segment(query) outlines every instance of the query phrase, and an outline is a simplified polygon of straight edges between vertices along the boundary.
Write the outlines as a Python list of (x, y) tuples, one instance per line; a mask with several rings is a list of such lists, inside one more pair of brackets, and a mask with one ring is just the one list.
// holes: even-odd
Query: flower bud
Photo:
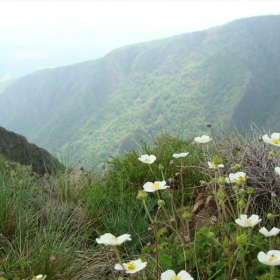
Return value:
[(238, 185), (234, 185), (232, 188), (235, 193), (237, 193), (238, 189)]
[(158, 200), (158, 206), (160, 207), (164, 207), (165, 205), (165, 201), (163, 200)]
[(244, 199), (240, 199), (238, 203), (238, 204), (241, 209), (245, 208), (246, 205)]
[(241, 169), (241, 165), (240, 164), (236, 164), (234, 167), (235, 170), (238, 171)]
[(218, 180), (218, 184), (224, 186), (226, 183), (226, 181), (224, 177), (219, 177)]
[(53, 256), (50, 257), (50, 262), (55, 262), (56, 260), (57, 259)]
[(220, 200), (224, 200), (225, 196), (225, 194), (220, 188), (217, 193), (217, 198)]
[(207, 127), (211, 127), (211, 123), (207, 121), (206, 124)]
[(202, 180), (200, 182), (201, 186), (206, 186), (207, 184), (207, 182)]
[(161, 171), (163, 171), (164, 170), (164, 166), (161, 164), (158, 165), (158, 170)]
[(268, 213), (267, 215), (267, 219), (272, 220), (274, 217), (275, 216), (271, 213)]
[(213, 160), (214, 164), (217, 165), (222, 164), (222, 157), (215, 157)]
[(148, 194), (143, 190), (139, 190), (137, 195), (137, 199), (141, 200), (145, 200), (148, 196)]
[(215, 237), (215, 233), (213, 232), (208, 232), (207, 237), (210, 241), (211, 240)]
[(275, 156), (275, 154), (272, 150), (271, 152), (270, 150), (269, 155), (271, 157)]
[(240, 195), (244, 195), (245, 193), (245, 189), (241, 188), (240, 190), (239, 188), (239, 193)]
[(254, 189), (251, 187), (250, 186), (247, 190), (247, 192), (250, 196), (251, 195), (254, 193)]
[(191, 214), (189, 212), (185, 211), (184, 211), (183, 215), (183, 219), (188, 220), (191, 218)]
[(223, 245), (225, 248), (229, 248), (229, 241), (227, 237), (225, 237), (225, 239), (223, 241)]
[(247, 237), (245, 233), (243, 234), (242, 234), (236, 237), (236, 243), (239, 245), (246, 245), (247, 243)]

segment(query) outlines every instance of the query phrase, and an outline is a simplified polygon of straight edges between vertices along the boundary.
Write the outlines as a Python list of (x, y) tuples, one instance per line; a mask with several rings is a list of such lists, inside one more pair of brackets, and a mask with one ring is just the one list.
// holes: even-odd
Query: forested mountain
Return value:
[(23, 77), (16, 80), (5, 89), (0, 96), (0, 125), (26, 136), (28, 140), (57, 154), (72, 155), (72, 164), (84, 157), (88, 160), (97, 163), (106, 158), (111, 154), (135, 146), (141, 139), (146, 140), (160, 133), (166, 133), (178, 136), (191, 137), (195, 134), (205, 132), (205, 122), (235, 124), (240, 128), (253, 122), (258, 126), (280, 131), (279, 113), (280, 93), (280, 16), (264, 16), (237, 20), (222, 26), (203, 31), (184, 34), (169, 38), (146, 43), (142, 43), (118, 49), (99, 59), (65, 67), (42, 70)]

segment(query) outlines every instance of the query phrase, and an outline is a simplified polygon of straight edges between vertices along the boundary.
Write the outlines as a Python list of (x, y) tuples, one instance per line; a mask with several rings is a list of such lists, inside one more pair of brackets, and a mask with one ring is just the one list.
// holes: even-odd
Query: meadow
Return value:
[(133, 149), (126, 151), (119, 157), (110, 157), (105, 163), (101, 175), (78, 169), (69, 168), (64, 172), (56, 175), (46, 174), (41, 177), (34, 173), (31, 166), (23, 166), (0, 157), (0, 280), (26, 280), (43, 279), (52, 280), (87, 279), (106, 280), (137, 279), (144, 280), (231, 279), (247, 280), (256, 279), (261, 280), (280, 279), (279, 222), (280, 212), (279, 206), (280, 160), (279, 155), (280, 133), (264, 133), (254, 127), (243, 133), (221, 129), (213, 132), (211, 124), (207, 123), (205, 135), (186, 140), (165, 136), (157, 137), (151, 145), (144, 142), (138, 150)]

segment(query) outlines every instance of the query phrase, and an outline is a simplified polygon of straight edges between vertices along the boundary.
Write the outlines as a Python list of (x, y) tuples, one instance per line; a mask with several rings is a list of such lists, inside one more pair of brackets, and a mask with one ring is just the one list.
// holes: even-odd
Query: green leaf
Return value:
[(164, 271), (165, 270), (172, 269), (173, 265), (173, 258), (169, 256), (165, 255), (159, 254), (159, 259), (160, 265)]

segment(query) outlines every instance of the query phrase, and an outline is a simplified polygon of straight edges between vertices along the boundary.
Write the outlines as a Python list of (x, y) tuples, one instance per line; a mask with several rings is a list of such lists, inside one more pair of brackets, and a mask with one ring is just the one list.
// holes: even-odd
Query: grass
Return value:
[[(270, 238), (265, 237), (258, 232), (259, 227), (264, 226), (270, 229), (279, 223), (279, 178), (274, 169), (280, 162), (277, 148), (259, 140), (260, 131), (252, 129), (245, 135), (240, 135), (237, 131), (229, 132), (222, 129), (213, 135), (211, 129), (209, 133), (214, 139), (207, 144), (197, 144), (192, 141), (184, 141), (168, 136), (162, 136), (156, 139), (151, 146), (143, 142), (140, 151), (130, 150), (117, 157), (109, 157), (102, 174), (88, 173), (80, 169), (68, 169), (63, 173), (59, 173), (54, 177), (47, 175), (41, 177), (32, 172), (32, 167), (22, 166), (0, 158), (0, 279), (13, 280), (29, 280), (40, 274), (46, 275), (46, 279), (135, 279), (159, 279), (163, 272), (170, 269), (177, 273), (182, 270), (186, 271), (195, 279), (280, 279), (280, 273), (277, 267), (264, 265), (257, 258), (259, 252), (279, 248), (280, 244), (277, 235)], [(131, 235), (131, 241), (118, 246), (119, 259), (112, 247), (96, 244), (96, 238), (108, 232), (118, 236), (127, 233)], [(125, 274), (114, 269), (114, 265), (121, 260), (125, 263), (139, 258), (147, 263), (146, 269), (134, 274)], [(165, 181), (170, 188), (145, 194), (145, 198), (138, 196), (145, 182)], [(252, 227), (246, 228), (238, 225), (235, 220), (244, 214), (258, 214), (262, 222)], [(246, 172), (246, 181), (234, 184), (224, 184), (221, 180), (238, 171)], [(140, 162), (138, 158), (143, 154), (156, 155), (156, 161), (150, 165)], [(209, 169), (207, 162), (220, 160), (221, 157), (225, 168)], [(190, 152), (185, 158), (173, 158), (173, 153)]]

